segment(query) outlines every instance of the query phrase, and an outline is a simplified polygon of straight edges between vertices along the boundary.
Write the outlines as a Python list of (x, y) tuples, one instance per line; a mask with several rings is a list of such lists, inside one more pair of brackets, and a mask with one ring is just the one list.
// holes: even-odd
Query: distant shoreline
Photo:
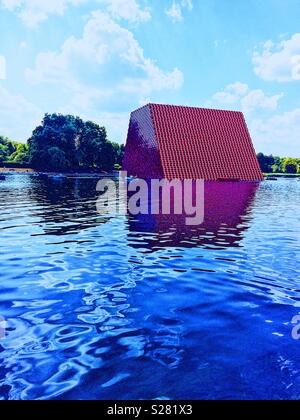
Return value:
[[(20, 174), (35, 174), (44, 173), (50, 175), (54, 175), (61, 174), (65, 176), (71, 177), (78, 176), (90, 176), (88, 177), (97, 176), (101, 177), (106, 176), (118, 176), (119, 171), (109, 172), (111, 173), (102, 172), (86, 171), (88, 170), (82, 172), (78, 171), (72, 172), (57, 172), (41, 171), (30, 168), (8, 168), (0, 167), (0, 173), (11, 174), (17, 173)], [(287, 178), (300, 178), (300, 174), (274, 173), (264, 173), (264, 177)]]
[(8, 168), (0, 167), (0, 173), (15, 173), (13, 172), (21, 173), (38, 173), (38, 171), (33, 170), (35, 169), (27, 168)]
[(300, 178), (300, 173), (296, 174), (280, 173), (264, 173), (264, 176), (267, 177), (285, 178)]
[(112, 176), (118, 174), (118, 171), (111, 172), (107, 172), (87, 171), (89, 170), (81, 171), (68, 172), (60, 171), (55, 172), (53, 171), (37, 170), (30, 168), (10, 168), (0, 167), (0, 173), (5, 174), (12, 174), (16, 173), (21, 174), (39, 174), (56, 175), (61, 174), (65, 176)]

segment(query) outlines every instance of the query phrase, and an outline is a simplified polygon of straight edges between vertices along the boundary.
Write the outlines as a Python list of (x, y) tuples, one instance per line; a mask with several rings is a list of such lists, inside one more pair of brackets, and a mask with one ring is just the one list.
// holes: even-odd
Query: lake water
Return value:
[(299, 276), (300, 232), (299, 208), (300, 182), (296, 180), (265, 182), (258, 186), (250, 184), (206, 184), (205, 223), (198, 228), (186, 227), (180, 218), (101, 216), (96, 211), (96, 180), (43, 181), (28, 175), (12, 175), (0, 183), (0, 316), (6, 320), (6, 335), (0, 339), (0, 399), (258, 399), (300, 399), (300, 342), (292, 338), (292, 318), (300, 313), (300, 280)]

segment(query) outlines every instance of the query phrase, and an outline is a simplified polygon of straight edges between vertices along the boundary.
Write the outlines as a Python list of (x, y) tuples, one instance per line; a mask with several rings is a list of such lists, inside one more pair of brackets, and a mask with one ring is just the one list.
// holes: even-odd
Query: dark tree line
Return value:
[(261, 169), (265, 173), (282, 173), (293, 174), (300, 173), (300, 159), (296, 158), (282, 158), (275, 156), (271, 155), (267, 156), (260, 152), (257, 156)]
[(29, 149), (29, 162), (34, 168), (46, 170), (59, 170), (63, 171), (81, 169), (95, 169), (103, 171), (110, 171), (117, 165), (121, 165), (122, 157), (123, 147), (108, 140), (106, 129), (91, 121), (84, 122), (81, 118), (70, 115), (51, 114), (46, 114), (41, 125), (36, 128), (28, 141)]
[(51, 171), (65, 171), (88, 170), (110, 171), (121, 166), (124, 152), (124, 146), (109, 141), (107, 135), (106, 129), (93, 122), (89, 121), (85, 122), (81, 118), (70, 115), (52, 114), (46, 114), (40, 126), (35, 129), (32, 134), (26, 145), (13, 142), (6, 138), (0, 137), (0, 163), (3, 164), (7, 163), (28, 164), (33, 168), (40, 170)]

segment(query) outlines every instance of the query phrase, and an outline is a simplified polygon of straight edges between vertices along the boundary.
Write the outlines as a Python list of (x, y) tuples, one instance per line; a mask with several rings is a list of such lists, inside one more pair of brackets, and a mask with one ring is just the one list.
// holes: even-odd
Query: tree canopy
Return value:
[(28, 146), (24, 144), (20, 143), (14, 142), (7, 138), (0, 135), (0, 164), (4, 164), (5, 162), (23, 164), (27, 164), (29, 159), (28, 152)]
[(85, 122), (81, 118), (70, 115), (52, 114), (46, 114), (41, 125), (36, 128), (28, 141), (29, 149), (29, 162), (34, 168), (46, 170), (75, 170), (80, 168), (107, 171), (112, 170), (116, 164), (121, 164), (123, 147), (110, 142), (107, 137), (106, 129), (93, 122), (89, 121)]
[(300, 158), (282, 158), (275, 156), (271, 155), (267, 156), (260, 152), (257, 156), (261, 168), (264, 173), (284, 173), (293, 174), (300, 173)]

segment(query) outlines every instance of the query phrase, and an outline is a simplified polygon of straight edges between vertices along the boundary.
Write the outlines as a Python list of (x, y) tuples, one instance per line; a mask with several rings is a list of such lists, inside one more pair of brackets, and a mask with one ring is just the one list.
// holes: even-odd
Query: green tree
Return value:
[(48, 155), (48, 162), (49, 168), (53, 169), (54, 170), (64, 170), (67, 166), (68, 168), (69, 163), (63, 150), (57, 147), (52, 147), (47, 150)]
[(268, 156), (264, 155), (263, 153), (259, 153), (257, 156), (262, 172), (268, 173), (273, 172), (273, 167), (275, 164), (275, 159), (272, 155)]
[(96, 167), (100, 170), (105, 171), (109, 171), (113, 169), (114, 167), (115, 161), (115, 157), (113, 144), (109, 142), (106, 142), (101, 145), (101, 147), (97, 149), (97, 155), (96, 153), (95, 159)]
[(123, 144), (121, 145), (117, 143), (111, 143), (113, 144), (115, 159), (115, 165), (119, 165), (121, 167), (122, 165), (125, 151), (125, 147)]
[(298, 171), (298, 160), (293, 158), (287, 158), (283, 160), (283, 169), (285, 173), (292, 174), (296, 174)]
[(8, 149), (7, 145), (3, 143), (0, 140), (0, 162), (1, 164), (8, 159)]
[(78, 166), (78, 163), (76, 151), (76, 142), (79, 135), (82, 124), (82, 121), (78, 118), (70, 115), (52, 114), (46, 114), (41, 125), (36, 128), (28, 141), (30, 162), (34, 168), (50, 169), (53, 170), (58, 169), (53, 164), (52, 160), (47, 160), (49, 153), (49, 149), (55, 148), (57, 154), (59, 148), (60, 156), (64, 156), (64, 161), (65, 167), (60, 169), (67, 170)]
[(24, 144), (17, 144), (16, 151), (10, 155), (8, 160), (15, 163), (22, 164), (28, 164), (29, 160), (29, 149), (28, 145)]
[(283, 172), (282, 163), (282, 158), (281, 158), (277, 156), (275, 156), (274, 159), (274, 164), (272, 165), (272, 169), (274, 173), (279, 173)]
[(99, 156), (101, 155), (101, 151), (106, 143), (108, 143), (106, 129), (90, 121), (83, 123), (81, 134), (78, 138), (77, 145), (77, 153), (80, 166), (88, 168), (101, 168), (101, 160)]
[(20, 143), (14, 142), (7, 138), (2, 136), (0, 136), (0, 163), (2, 164), (6, 162), (25, 163), (28, 161), (28, 149), (26, 145)]
[[(80, 168), (89, 169), (112, 170), (118, 159), (117, 155), (118, 153), (112, 143), (108, 141), (106, 129), (90, 121), (84, 122), (81, 118), (70, 115), (51, 114), (46, 114), (41, 125), (34, 130), (32, 135), (28, 142), (29, 148), (29, 159), (31, 164), (34, 168), (46, 170), (76, 170)], [(51, 155), (53, 152), (55, 157), (52, 159)]]

